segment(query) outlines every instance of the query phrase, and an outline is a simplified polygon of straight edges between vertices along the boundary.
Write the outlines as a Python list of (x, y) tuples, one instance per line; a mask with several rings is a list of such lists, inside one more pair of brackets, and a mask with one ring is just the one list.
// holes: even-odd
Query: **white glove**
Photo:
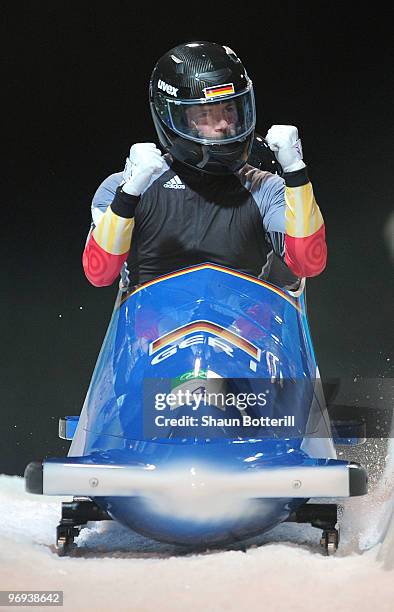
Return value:
[(295, 126), (281, 125), (273, 125), (268, 131), (265, 138), (270, 148), (274, 153), (277, 160), (282, 167), (284, 172), (291, 172), (299, 170), (306, 166), (302, 158), (302, 150), (301, 141), (298, 136), (298, 131)]
[(123, 172), (123, 177), (124, 183), (122, 186), (122, 191), (131, 195), (138, 196), (142, 193), (149, 184), (153, 175), (162, 171), (165, 162), (160, 151), (154, 143), (139, 143), (131, 146), (129, 156), (126, 160), (125, 168)]

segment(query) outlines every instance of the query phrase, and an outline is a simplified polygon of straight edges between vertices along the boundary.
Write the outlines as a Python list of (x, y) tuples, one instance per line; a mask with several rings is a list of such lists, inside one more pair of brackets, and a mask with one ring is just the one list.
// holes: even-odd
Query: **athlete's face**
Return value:
[(222, 139), (235, 136), (237, 132), (238, 122), (238, 113), (236, 103), (232, 101), (215, 104), (208, 104), (192, 105), (186, 110), (186, 114), (189, 126), (192, 130), (196, 130), (200, 138)]

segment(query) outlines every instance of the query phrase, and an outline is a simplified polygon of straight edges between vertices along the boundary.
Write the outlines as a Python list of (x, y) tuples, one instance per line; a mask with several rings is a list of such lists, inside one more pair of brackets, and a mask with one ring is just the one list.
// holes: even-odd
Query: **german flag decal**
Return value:
[(177, 342), (182, 338), (191, 333), (203, 332), (208, 333), (228, 341), (237, 348), (242, 350), (258, 361), (260, 361), (261, 355), (261, 350), (249, 341), (230, 330), (224, 328), (216, 323), (204, 320), (199, 320), (187, 324), (169, 332), (149, 344), (149, 354), (151, 355), (160, 349), (172, 343)]
[(225, 84), (223, 85), (206, 88), (203, 90), (206, 99), (210, 99), (215, 98), (221, 96), (233, 94), (235, 93), (234, 86), (231, 82), (230, 84)]

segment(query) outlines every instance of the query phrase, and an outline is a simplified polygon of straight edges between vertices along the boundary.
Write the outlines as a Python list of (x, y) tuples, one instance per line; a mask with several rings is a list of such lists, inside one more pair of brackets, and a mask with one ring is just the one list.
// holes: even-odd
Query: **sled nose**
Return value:
[(208, 495), (216, 495), (233, 493), (243, 498), (296, 498), (331, 497), (346, 497), (364, 495), (367, 491), (367, 471), (357, 463), (332, 460), (320, 460), (323, 464), (280, 466), (281, 467), (265, 466), (258, 469), (243, 471), (234, 471), (216, 470), (210, 466), (195, 466), (191, 469), (186, 469), (182, 466), (159, 470), (155, 465), (123, 465), (86, 463), (86, 457), (74, 457), (67, 460), (53, 459), (42, 462), (33, 462), (28, 465), (25, 471), (26, 490), (31, 493), (50, 495), (66, 495), (96, 497), (105, 496), (116, 496), (125, 497), (164, 494), (175, 490), (194, 494), (198, 491)]

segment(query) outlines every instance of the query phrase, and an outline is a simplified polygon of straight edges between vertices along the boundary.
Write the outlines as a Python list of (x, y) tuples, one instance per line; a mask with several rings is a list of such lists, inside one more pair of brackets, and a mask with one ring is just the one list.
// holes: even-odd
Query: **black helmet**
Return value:
[(166, 53), (157, 63), (151, 76), (149, 93), (152, 116), (160, 143), (174, 158), (191, 167), (213, 174), (229, 174), (238, 170), (247, 162), (252, 144), (256, 120), (253, 87), (244, 67), (234, 52), (228, 47), (208, 42), (192, 42), (177, 46)]

